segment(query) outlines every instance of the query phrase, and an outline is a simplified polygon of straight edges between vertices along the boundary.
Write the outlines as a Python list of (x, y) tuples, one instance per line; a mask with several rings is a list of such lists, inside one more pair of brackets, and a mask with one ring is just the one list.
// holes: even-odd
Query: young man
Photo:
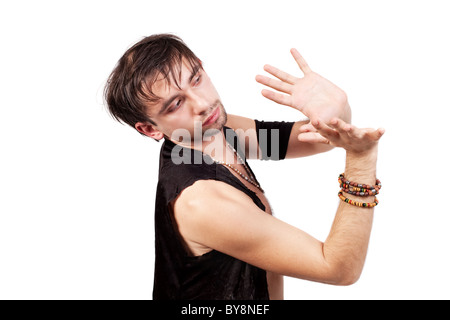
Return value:
[[(380, 186), (348, 186), (347, 180), (369, 185), (376, 184), (377, 144), (385, 130), (360, 129), (350, 124), (351, 114), (346, 95), (341, 89), (311, 70), (299, 53), (293, 49), (291, 53), (304, 74), (304, 78), (297, 78), (266, 64), (264, 69), (278, 79), (257, 75), (257, 81), (278, 91), (263, 90), (262, 94), (275, 102), (295, 108), (308, 117), (310, 121), (294, 122), (262, 122), (232, 115), (227, 115), (218, 94), (200, 61), (177, 36), (161, 34), (147, 37), (127, 50), (112, 73), (105, 89), (105, 95), (109, 110), (116, 119), (130, 125), (142, 134), (157, 140), (165, 139), (161, 151), (155, 212), (156, 244), (154, 299), (283, 299), (283, 275), (338, 285), (348, 285), (357, 281), (363, 268), (371, 229), (375, 198)], [(341, 200), (329, 236), (325, 242), (318, 241), (306, 233), (273, 217), (263, 190), (246, 162), (245, 158), (281, 159), (307, 156), (327, 151), (334, 147), (343, 147), (346, 151), (346, 166), (342, 186)]]

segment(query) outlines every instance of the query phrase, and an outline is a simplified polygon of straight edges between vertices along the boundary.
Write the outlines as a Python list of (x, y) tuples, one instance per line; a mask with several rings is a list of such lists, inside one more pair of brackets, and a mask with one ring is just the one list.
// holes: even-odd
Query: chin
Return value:
[(220, 114), (218, 118), (215, 123), (209, 126), (206, 130), (211, 129), (216, 129), (220, 130), (223, 129), (223, 128), (227, 122), (227, 114), (223, 105), (219, 99), (214, 105), (219, 107), (220, 111)]

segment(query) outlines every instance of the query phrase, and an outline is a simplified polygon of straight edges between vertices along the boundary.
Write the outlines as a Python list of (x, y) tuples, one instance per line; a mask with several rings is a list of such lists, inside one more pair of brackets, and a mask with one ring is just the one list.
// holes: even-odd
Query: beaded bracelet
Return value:
[(379, 203), (376, 196), (373, 203), (367, 203), (355, 201), (345, 197), (342, 192), (358, 196), (374, 196), (378, 194), (381, 187), (381, 183), (379, 179), (376, 179), (376, 185), (372, 186), (364, 184), (360, 184), (346, 180), (343, 173), (339, 175), (338, 180), (340, 184), (341, 189), (338, 195), (341, 200), (349, 204), (360, 207), (369, 208), (375, 207)]
[(358, 196), (371, 196), (379, 194), (379, 190), (381, 189), (381, 183), (379, 179), (376, 180), (376, 182), (375, 186), (372, 186), (364, 184), (359, 184), (355, 182), (352, 182), (348, 180), (345, 180), (344, 174), (340, 174), (338, 180), (343, 191), (350, 194)]
[(359, 207), (370, 208), (375, 207), (379, 203), (376, 197), (375, 198), (373, 203), (367, 203), (359, 202), (346, 198), (343, 194), (342, 189), (338, 194), (339, 198), (343, 201), (351, 205), (357, 206)]
[(379, 194), (379, 191), (375, 189), (367, 189), (363, 188), (353, 187), (346, 185), (341, 184), (340, 186), (344, 192), (357, 196), (373, 196)]

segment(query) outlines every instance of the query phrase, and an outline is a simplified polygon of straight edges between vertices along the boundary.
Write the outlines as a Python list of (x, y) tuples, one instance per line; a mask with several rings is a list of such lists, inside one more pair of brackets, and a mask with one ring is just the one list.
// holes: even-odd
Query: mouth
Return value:
[(220, 115), (220, 108), (217, 106), (215, 109), (207, 119), (203, 122), (202, 126), (207, 126), (212, 124), (216, 122)]

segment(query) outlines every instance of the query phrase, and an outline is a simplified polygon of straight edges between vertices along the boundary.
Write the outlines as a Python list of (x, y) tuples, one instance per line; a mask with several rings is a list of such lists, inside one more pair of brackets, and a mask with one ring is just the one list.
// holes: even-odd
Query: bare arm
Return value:
[[(272, 272), (304, 279), (339, 285), (353, 284), (360, 276), (365, 259), (371, 230), (374, 208), (370, 209), (352, 206), (346, 203), (340, 203), (331, 230), (325, 242), (321, 242), (299, 229), (275, 218), (259, 209), (248, 196), (227, 184), (216, 181), (199, 181), (183, 192), (174, 204), (174, 213), (182, 236), (188, 242), (200, 244), (206, 247), (220, 251), (246, 262)], [(375, 176), (378, 141), (383, 134), (383, 130), (359, 129), (337, 119), (328, 126), (321, 122), (315, 124), (316, 128), (331, 145), (346, 148), (347, 152), (345, 173), (348, 178), (362, 183), (375, 184)]]
[[(334, 148), (331, 145), (310, 143), (308, 140), (304, 141), (299, 139), (298, 137), (301, 131), (302, 127), (309, 124), (310, 120), (296, 121), (290, 135), (286, 157), (286, 159), (303, 157), (325, 152)], [(229, 114), (226, 126), (235, 130), (239, 137), (240, 141), (244, 141), (245, 147), (246, 157), (250, 159), (253, 158), (250, 150), (252, 143), (259, 151), (257, 144), (257, 139), (254, 120), (245, 117)], [(303, 129), (309, 132), (316, 129), (312, 129), (308, 126)], [(260, 152), (259, 152), (256, 158), (260, 158)]]
[[(341, 201), (338, 208), (336, 216), (329, 235), (324, 244), (324, 255), (335, 264), (341, 266), (340, 270), (344, 275), (344, 284), (354, 283), (359, 277), (363, 268), (366, 256), (373, 219), (374, 208), (364, 208), (350, 205)], [(368, 185), (374, 185), (376, 180), (376, 167), (378, 151), (378, 142), (384, 133), (384, 129), (373, 130), (369, 129), (359, 129), (338, 119), (331, 119), (329, 126), (318, 120), (313, 123), (327, 143), (339, 147), (346, 148), (346, 162), (345, 177), (349, 180)], [(375, 196), (364, 197), (364, 202), (374, 202)], [(347, 198), (357, 201), (362, 199), (346, 193)]]

